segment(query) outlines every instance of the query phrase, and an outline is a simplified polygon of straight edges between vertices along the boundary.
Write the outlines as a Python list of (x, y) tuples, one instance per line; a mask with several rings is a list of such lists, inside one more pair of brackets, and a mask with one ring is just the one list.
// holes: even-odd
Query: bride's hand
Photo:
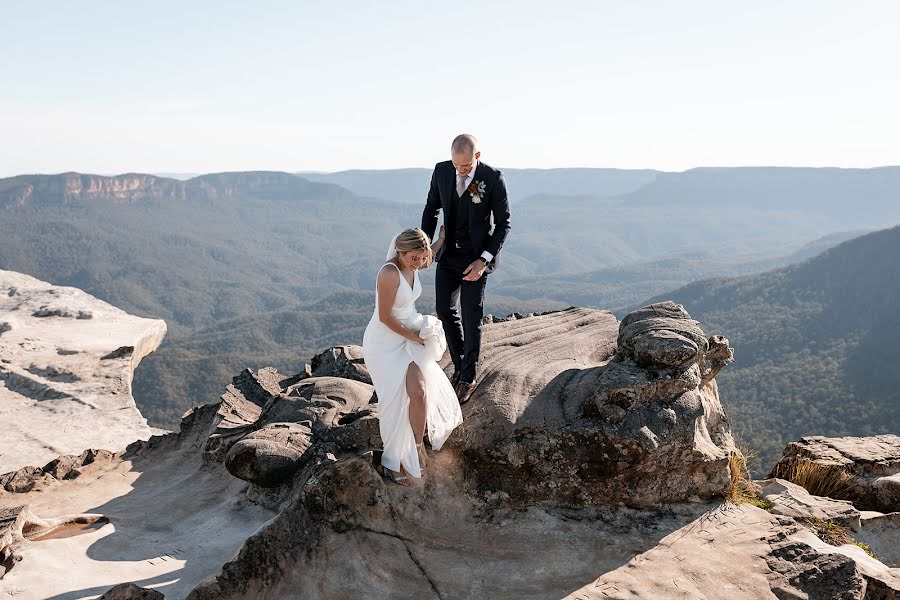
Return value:
[(438, 239), (443, 240), (441, 241), (445, 240), (445, 229), (444, 225), (441, 225), (439, 231)]
[(419, 331), (410, 329), (407, 335), (407, 339), (412, 342), (422, 344), (420, 345), (425, 345), (425, 340), (419, 336)]

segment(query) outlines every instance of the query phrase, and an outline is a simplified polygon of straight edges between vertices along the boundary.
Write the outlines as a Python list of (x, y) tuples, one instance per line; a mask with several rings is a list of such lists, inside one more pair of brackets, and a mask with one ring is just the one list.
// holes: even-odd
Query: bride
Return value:
[(462, 423), (461, 409), (452, 385), (437, 362), (447, 347), (442, 324), (435, 316), (418, 314), (414, 301), (422, 294), (417, 269), (428, 267), (432, 263), (434, 254), (444, 242), (444, 230), (442, 226), (438, 238), (432, 246), (422, 229), (406, 229), (391, 240), (385, 263), (378, 272), (376, 280), (376, 307), (363, 336), (364, 358), (377, 394), (380, 432), (383, 444), (382, 473), (400, 485), (409, 485), (408, 475), (418, 478), (424, 476), (427, 459), (423, 440), (426, 427), (432, 448), (438, 451), (454, 428)]

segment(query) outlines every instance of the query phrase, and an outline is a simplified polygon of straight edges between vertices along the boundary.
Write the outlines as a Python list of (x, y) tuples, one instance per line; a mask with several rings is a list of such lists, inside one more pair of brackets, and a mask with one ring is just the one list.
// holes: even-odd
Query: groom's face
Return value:
[(475, 167), (476, 161), (480, 156), (480, 152), (466, 152), (462, 153), (452, 153), (451, 160), (458, 174), (463, 177), (467, 176), (471, 170)]

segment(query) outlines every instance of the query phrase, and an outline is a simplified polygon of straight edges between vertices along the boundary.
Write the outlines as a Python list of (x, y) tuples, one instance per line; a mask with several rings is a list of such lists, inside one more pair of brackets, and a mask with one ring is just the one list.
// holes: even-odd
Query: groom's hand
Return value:
[(487, 264), (485, 261), (480, 258), (472, 262), (465, 270), (463, 280), (468, 281), (476, 281), (481, 278), (486, 268)]

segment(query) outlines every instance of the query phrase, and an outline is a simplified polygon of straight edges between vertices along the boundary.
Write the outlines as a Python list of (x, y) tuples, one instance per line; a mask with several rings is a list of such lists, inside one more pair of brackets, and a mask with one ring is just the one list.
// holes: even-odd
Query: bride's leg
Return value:
[(417, 445), (423, 442), (426, 420), (425, 378), (418, 365), (414, 361), (409, 364), (407, 372), (406, 381), (407, 392), (409, 399), (409, 419)]

